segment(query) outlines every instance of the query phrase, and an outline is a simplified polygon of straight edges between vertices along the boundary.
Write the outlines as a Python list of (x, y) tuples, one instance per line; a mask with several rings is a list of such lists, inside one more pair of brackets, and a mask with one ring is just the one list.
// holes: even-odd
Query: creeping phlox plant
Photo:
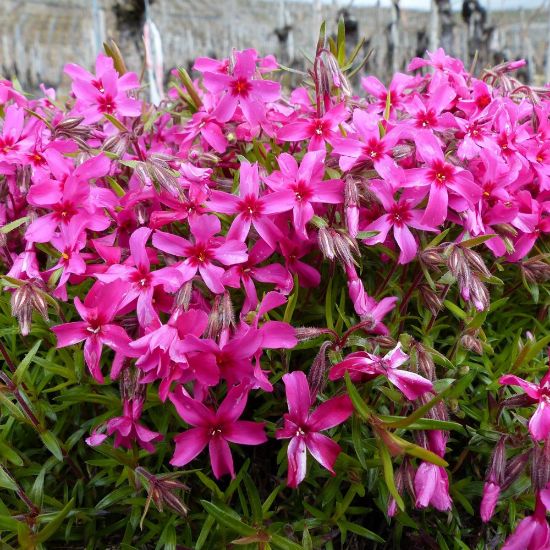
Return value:
[(65, 69), (73, 84), (67, 102), (45, 87), (41, 98), (31, 100), (9, 81), (0, 81), (0, 216), (1, 312), (0, 534), (6, 548), (70, 547), (173, 548), (361, 548), (382, 547), (539, 549), (550, 548), (550, 379), (543, 354), (550, 341), (547, 235), (550, 231), (550, 103), (547, 90), (522, 86), (511, 74), (522, 62), (504, 63), (475, 77), (440, 49), (410, 63), (407, 74), (396, 74), (387, 88), (373, 76), (362, 78), (356, 92), (349, 83), (359, 48), (347, 59), (341, 32), (336, 43), (321, 36), (312, 65), (299, 87), (284, 89), (290, 74), (252, 49), (232, 52), (227, 59), (198, 58), (195, 63), (196, 81), (178, 69), (168, 96), (158, 107), (145, 101), (146, 90), (112, 44), (97, 60), (94, 74), (71, 63)]

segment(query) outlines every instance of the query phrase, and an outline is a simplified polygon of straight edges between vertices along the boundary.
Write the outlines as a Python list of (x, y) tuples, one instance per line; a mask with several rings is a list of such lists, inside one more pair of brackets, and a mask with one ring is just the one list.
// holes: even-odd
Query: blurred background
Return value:
[(67, 91), (69, 82), (63, 71), (63, 64), (74, 61), (90, 69), (105, 40), (112, 39), (119, 45), (129, 68), (137, 72), (155, 70), (166, 77), (173, 67), (190, 67), (197, 56), (226, 57), (232, 49), (254, 47), (262, 54), (275, 54), (282, 64), (300, 69), (304, 67), (304, 54), (311, 57), (321, 21), (327, 20), (329, 32), (336, 33), (338, 17), (344, 16), (350, 50), (365, 36), (364, 51), (374, 51), (362, 73), (372, 73), (387, 82), (393, 72), (404, 70), (410, 59), (442, 45), (449, 54), (461, 58), (469, 68), (477, 51), (476, 70), (510, 59), (525, 58), (528, 63), (520, 76), (523, 81), (539, 85), (550, 81), (550, 0), (193, 0), (0, 0), (0, 75), (7, 78), (17, 77), (25, 90), (36, 90), (40, 82)]

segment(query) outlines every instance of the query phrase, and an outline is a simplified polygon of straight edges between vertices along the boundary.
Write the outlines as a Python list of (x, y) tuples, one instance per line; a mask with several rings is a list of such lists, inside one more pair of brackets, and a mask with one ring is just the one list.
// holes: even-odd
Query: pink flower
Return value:
[(160, 285), (167, 291), (175, 292), (180, 288), (183, 278), (181, 274), (176, 268), (167, 267), (151, 272), (151, 262), (147, 251), (146, 244), (152, 230), (142, 226), (132, 234), (129, 240), (129, 244), (131, 256), (125, 263), (112, 265), (105, 273), (96, 275), (97, 279), (107, 283), (118, 280), (127, 281), (131, 285), (119, 307), (124, 307), (137, 299), (137, 315), (139, 323), (143, 328), (148, 326), (155, 320), (159, 319), (152, 302), (155, 287)]
[(428, 462), (422, 462), (416, 473), (414, 481), (414, 487), (416, 495), (416, 508), (424, 508), (430, 505), (440, 511), (446, 511), (450, 509), (452, 505), (452, 501), (449, 495), (449, 482), (447, 473), (444, 468)]
[(309, 412), (312, 403), (312, 399), (306, 376), (302, 371), (295, 371), (283, 376), (288, 404), (289, 413), (284, 415), (284, 427), (276, 432), (276, 439), (291, 439), (287, 450), (288, 462), (288, 486), (295, 488), (304, 479), (306, 472), (306, 449), (310, 451), (313, 457), (325, 468), (335, 475), (333, 468), (340, 450), (340, 446), (331, 439), (320, 432), (341, 424), (349, 418), (353, 411), (353, 406), (348, 396), (336, 397), (324, 402), (313, 412)]
[(335, 380), (344, 376), (345, 372), (349, 371), (352, 379), (372, 379), (380, 375), (385, 376), (409, 399), (413, 400), (433, 389), (432, 383), (418, 374), (399, 369), (409, 358), (402, 350), (399, 343), (395, 348), (386, 354), (383, 358), (366, 352), (357, 352), (349, 354), (346, 358), (331, 369), (329, 375), (329, 380)]
[[(107, 345), (116, 351), (126, 355), (130, 353), (129, 345), (130, 339), (124, 329), (116, 324), (112, 323), (128, 285), (120, 280), (107, 285), (98, 283), (91, 288), (83, 304), (77, 296), (74, 300), (75, 306), (83, 321), (72, 322), (55, 326), (51, 329), (56, 335), (58, 349), (84, 341), (84, 357), (87, 365), (94, 379), (101, 383), (105, 380), (100, 369), (100, 361), (103, 344)], [(121, 358), (117, 353), (113, 366), (114, 371), (120, 366)]]
[(215, 293), (221, 293), (225, 291), (222, 282), (222, 277), (224, 269), (214, 264), (212, 260), (216, 260), (225, 265), (232, 265), (242, 263), (247, 260), (247, 251), (245, 243), (235, 240), (223, 240), (223, 238), (214, 238), (214, 235), (220, 231), (221, 227), (219, 219), (214, 216), (202, 216), (189, 219), (189, 225), (194, 238), (193, 242), (173, 234), (157, 231), (153, 234), (153, 244), (156, 248), (173, 255), (188, 258), (175, 266), (183, 276), (183, 282), (191, 280), (198, 271), (208, 288)]
[(241, 384), (230, 389), (226, 397), (215, 412), (199, 401), (186, 395), (182, 385), (170, 394), (170, 398), (181, 418), (190, 425), (194, 427), (178, 435), (174, 439), (176, 446), (173, 458), (170, 463), (175, 466), (183, 466), (192, 461), (208, 444), (213, 474), (217, 478), (229, 473), (233, 479), (235, 474), (229, 442), (247, 445), (258, 445), (268, 441), (264, 431), (264, 423), (238, 420), (245, 408), (249, 391), (246, 385)]
[(258, 265), (272, 255), (273, 251), (269, 245), (262, 240), (258, 240), (249, 253), (247, 262), (229, 268), (224, 275), (222, 280), (225, 285), (235, 288), (240, 288), (242, 283), (245, 294), (245, 299), (241, 311), (241, 315), (245, 315), (250, 311), (256, 308), (258, 304), (258, 297), (254, 281), (261, 283), (269, 283), (274, 284), (284, 292), (287, 293), (291, 291), (293, 285), (293, 281), (288, 270), (276, 262), (263, 266)]
[(449, 204), (457, 211), (462, 211), (474, 205), (481, 198), (481, 190), (474, 181), (470, 172), (458, 168), (446, 160), (439, 144), (435, 138), (427, 132), (420, 132), (416, 137), (416, 142), (418, 149), (418, 153), (427, 164), (427, 168), (412, 168), (407, 171), (407, 182), (404, 186), (423, 188), (429, 193), (428, 203), (421, 223), (433, 227), (439, 225), (445, 221)]
[(251, 126), (256, 126), (262, 122), (265, 117), (265, 103), (275, 101), (280, 97), (280, 84), (276, 82), (262, 79), (255, 75), (257, 54), (253, 49), (235, 52), (235, 65), (231, 75), (220, 72), (204, 72), (204, 86), (210, 91), (216, 93), (224, 93), (213, 113), (214, 117), (220, 122), (228, 122), (233, 116), (238, 105), (240, 107), (244, 116)]
[(550, 369), (541, 380), (538, 385), (527, 381), (514, 375), (504, 375), (499, 380), (500, 384), (520, 386), (531, 399), (533, 403), (538, 403), (537, 409), (529, 421), (529, 430), (533, 438), (537, 441), (546, 440), (550, 434)]
[(119, 417), (113, 418), (107, 422), (107, 435), (115, 434), (114, 448), (121, 446), (127, 449), (131, 449), (134, 441), (141, 447), (151, 453), (155, 451), (153, 443), (164, 439), (161, 434), (148, 429), (138, 422), (141, 415), (144, 401), (141, 399), (124, 400), (123, 407), (123, 415)]
[(310, 221), (314, 214), (313, 204), (317, 203), (332, 204), (339, 204), (343, 202), (344, 183), (340, 180), (323, 180), (325, 169), (325, 153), (321, 151), (313, 151), (306, 154), (299, 165), (292, 155), (285, 153), (279, 155), (277, 159), (281, 172), (274, 173), (265, 179), (267, 185), (276, 191), (292, 191), (286, 202), (286, 210), (293, 209), (293, 219), (295, 231), (300, 238), (307, 239), (306, 224)]
[(500, 495), (501, 489), (500, 485), (489, 481), (489, 482), (484, 483), (482, 501), (481, 500), (480, 511), (481, 517), (483, 522), (488, 522), (492, 518), (497, 503)]
[(212, 211), (228, 214), (237, 214), (227, 234), (227, 238), (244, 242), (252, 224), (258, 233), (273, 250), (282, 237), (280, 229), (269, 219), (269, 215), (287, 211), (289, 203), (293, 200), (294, 196), (290, 190), (286, 190), (260, 195), (258, 163), (251, 164), (245, 161), (241, 163), (240, 174), (239, 197), (224, 192), (213, 190), (207, 204)]
[(506, 541), (501, 550), (547, 550), (550, 546), (550, 528), (546, 519), (547, 504), (549, 503), (548, 495), (549, 491), (546, 489), (536, 495), (536, 502), (534, 515), (525, 518), (519, 523), (514, 532)]
[(277, 138), (282, 141), (297, 141), (308, 140), (308, 151), (325, 150), (325, 141), (332, 145), (335, 138), (341, 136), (339, 129), (339, 125), (345, 121), (349, 115), (345, 103), (340, 103), (330, 109), (321, 117), (312, 117), (309, 119), (301, 119), (282, 126), (277, 133)]
[(413, 260), (418, 250), (418, 245), (409, 227), (430, 231), (435, 231), (435, 229), (421, 222), (424, 212), (413, 208), (421, 201), (421, 197), (408, 196), (405, 191), (399, 199), (394, 198), (391, 186), (383, 180), (376, 180), (371, 182), (371, 186), (387, 212), (364, 228), (364, 231), (378, 231), (377, 235), (364, 240), (367, 245), (385, 242), (390, 229), (400, 249), (399, 264), (404, 264)]
[(73, 79), (72, 90), (77, 99), (75, 109), (77, 113), (85, 117), (85, 123), (89, 124), (100, 120), (105, 114), (135, 117), (141, 113), (141, 102), (128, 97), (127, 92), (140, 86), (136, 73), (129, 72), (120, 77), (114, 67), (113, 61), (110, 57), (99, 55), (96, 61), (96, 72), (95, 76), (77, 65), (69, 64), (65, 66), (65, 72)]

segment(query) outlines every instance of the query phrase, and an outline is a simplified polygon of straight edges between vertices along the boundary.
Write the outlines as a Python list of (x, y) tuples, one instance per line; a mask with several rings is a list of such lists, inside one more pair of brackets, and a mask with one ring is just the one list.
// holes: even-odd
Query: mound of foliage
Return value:
[(97, 60), (94, 74), (76, 65), (66, 65), (73, 92), (65, 103), (50, 88), (38, 99), (27, 98), (12, 82), (0, 81), (0, 355), (0, 537), (4, 548), (210, 548), (311, 549), (408, 547), (537, 549), (550, 548), (546, 511), (550, 508), (550, 379), (545, 352), (550, 343), (547, 234), (550, 230), (550, 103), (546, 90), (522, 86), (511, 74), (523, 62), (505, 63), (475, 77), (441, 50), (411, 62), (408, 74), (396, 74), (387, 88), (372, 75), (361, 79), (361, 93), (354, 92), (348, 81), (362, 64), (346, 54), (342, 31), (334, 42), (322, 32), (314, 59), (302, 85), (284, 92), (276, 76), (290, 77), (271, 56), (261, 58), (255, 50), (234, 51), (227, 60), (196, 59), (197, 81), (177, 70), (168, 95), (158, 107), (145, 101), (146, 90), (112, 44)]

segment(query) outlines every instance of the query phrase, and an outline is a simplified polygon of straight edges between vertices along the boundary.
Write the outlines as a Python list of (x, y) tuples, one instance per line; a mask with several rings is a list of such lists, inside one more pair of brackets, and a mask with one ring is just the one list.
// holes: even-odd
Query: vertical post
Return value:
[(429, 50), (433, 52), (438, 48), (439, 44), (439, 16), (438, 9), (437, 0), (431, 0), (430, 24), (429, 39)]

